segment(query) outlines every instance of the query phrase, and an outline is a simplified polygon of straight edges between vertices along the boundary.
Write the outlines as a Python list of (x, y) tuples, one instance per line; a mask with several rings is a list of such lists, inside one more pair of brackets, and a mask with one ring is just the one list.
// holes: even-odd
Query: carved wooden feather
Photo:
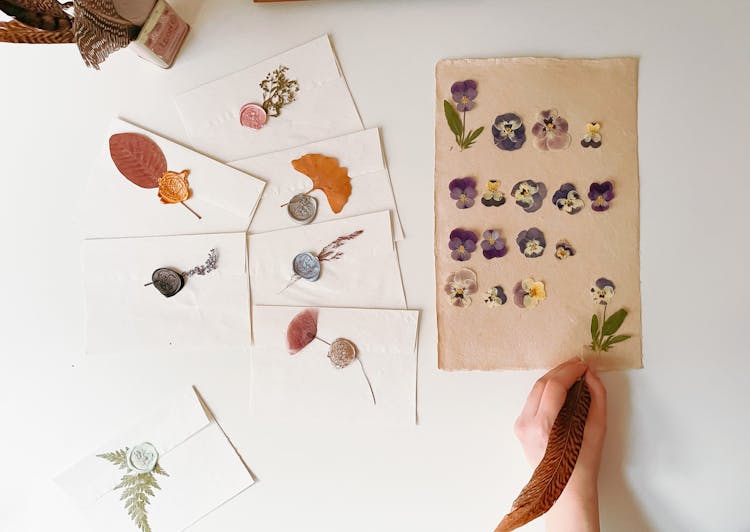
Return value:
[(75, 42), (75, 34), (71, 29), (59, 31), (50, 31), (33, 28), (15, 20), (6, 22), (0, 22), (0, 42), (27, 44), (62, 44)]
[(69, 30), (72, 26), (72, 19), (64, 10), (61, 4), (54, 0), (0, 0), (0, 10), (13, 17), (18, 21), (30, 27), (52, 31), (56, 31)]
[(568, 391), (565, 402), (559, 413), (551, 430), (544, 456), (534, 472), (530, 480), (513, 503), (511, 510), (496, 528), (494, 532), (507, 532), (517, 529), (547, 512), (561, 495), (573, 472), (581, 448), (586, 420), (591, 400), (590, 392), (582, 376)]

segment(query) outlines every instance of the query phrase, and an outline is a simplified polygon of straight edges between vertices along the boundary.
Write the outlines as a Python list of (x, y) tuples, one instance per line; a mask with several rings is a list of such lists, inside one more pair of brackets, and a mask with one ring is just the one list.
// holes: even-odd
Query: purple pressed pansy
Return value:
[(506, 113), (497, 116), (492, 127), (492, 131), (495, 143), (498, 148), (508, 151), (513, 151), (521, 148), (526, 139), (525, 132), (525, 128), (520, 117), (513, 113)]
[(541, 208), (543, 200), (546, 196), (547, 192), (546, 186), (542, 182), (538, 182), (531, 180), (524, 180), (515, 184), (511, 190), (511, 194), (515, 200), (516, 204), (520, 206), (527, 212), (534, 212)]
[(595, 302), (605, 306), (610, 303), (614, 295), (615, 289), (615, 285), (611, 280), (604, 278), (600, 278), (595, 281), (595, 286), (590, 289)]
[(570, 257), (575, 256), (575, 250), (569, 242), (565, 240), (561, 240), (556, 244), (555, 255), (556, 259), (563, 260)]
[(495, 308), (499, 307), (503, 305), (507, 302), (507, 297), (502, 286), (499, 285), (489, 288), (485, 294), (484, 302), (490, 307)]
[(476, 180), (472, 177), (455, 178), (449, 183), (450, 197), (456, 201), (456, 206), (460, 209), (464, 209), (472, 207), (474, 203), (474, 199), (477, 195), (476, 184)]
[(584, 203), (580, 198), (580, 196), (576, 189), (575, 185), (569, 183), (565, 183), (553, 194), (552, 201), (558, 209), (569, 214), (575, 214), (581, 211), (584, 207)]
[(546, 242), (545, 237), (542, 231), (535, 227), (530, 228), (530, 229), (522, 231), (518, 234), (516, 241), (522, 254), (527, 257), (532, 258), (538, 257), (542, 255), (546, 246)]
[(568, 129), (568, 122), (558, 114), (556, 110), (552, 109), (542, 111), (532, 129), (532, 133), (535, 137), (534, 144), (537, 148), (544, 151), (551, 150), (559, 150), (566, 149), (570, 145), (571, 139)]
[(609, 204), (615, 197), (613, 185), (612, 181), (606, 181), (601, 183), (595, 182), (590, 185), (588, 196), (592, 202), (591, 205), (593, 210), (600, 212), (608, 210)]
[(478, 94), (476, 81), (473, 80), (457, 81), (451, 87), (451, 92), (453, 100), (456, 102), (456, 108), (458, 112), (464, 112), (469, 111), (473, 108), (475, 104), (474, 100)]
[(451, 251), (451, 256), (454, 260), (461, 261), (466, 261), (470, 259), (472, 253), (476, 250), (478, 238), (476, 234), (472, 231), (457, 228), (450, 233), (449, 248)]
[(483, 256), (488, 259), (504, 257), (507, 253), (507, 249), (505, 239), (502, 238), (498, 230), (491, 229), (484, 231), (482, 236), (483, 238), (481, 245)]

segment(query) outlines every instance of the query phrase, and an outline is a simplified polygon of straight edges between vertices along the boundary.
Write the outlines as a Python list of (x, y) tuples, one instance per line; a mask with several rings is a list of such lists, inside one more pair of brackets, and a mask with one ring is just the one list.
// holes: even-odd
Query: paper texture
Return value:
[(125, 471), (96, 455), (130, 447), (145, 442), (153, 444), (159, 452), (158, 463), (170, 476), (155, 475), (161, 490), (155, 490), (147, 510), (149, 523), (153, 531), (171, 532), (184, 530), (254, 483), (252, 476), (210, 413), (204, 410), (195, 392), (191, 389), (149, 412), (149, 416), (116, 438), (105, 444), (56, 478), (57, 483), (83, 508), (85, 514), (99, 530), (131, 532), (137, 529), (129, 517), (120, 496), (122, 491), (113, 489), (119, 482)]
[[(120, 119), (114, 119), (103, 141), (101, 151), (92, 168), (83, 207), (85, 215), (85, 233), (88, 238), (154, 236), (246, 231), (265, 184), (256, 178), (217, 162)], [(111, 159), (108, 140), (112, 134), (125, 132), (139, 133), (145, 135), (157, 143), (166, 157), (169, 170), (179, 172), (185, 169), (190, 171), (188, 179), (192, 195), (185, 203), (203, 218), (199, 220), (181, 204), (162, 204), (155, 189), (146, 189), (133, 184), (121, 174)]]
[(290, 218), (285, 207), (280, 207), (296, 194), (311, 190), (311, 179), (293, 168), (291, 162), (307, 154), (320, 154), (336, 158), (340, 166), (347, 168), (352, 186), (352, 193), (342, 211), (337, 214), (333, 213), (324, 193), (318, 189), (310, 194), (318, 200), (318, 211), (313, 223), (357, 215), (389, 210), (396, 240), (403, 239), (403, 233), (394, 197), (389, 174), (385, 164), (378, 128), (363, 131), (274, 153), (244, 159), (228, 163), (233, 167), (262, 178), (266, 183), (264, 193), (250, 227), (250, 232), (257, 233), (298, 226), (296, 222)]
[[(169, 237), (88, 240), (84, 242), (84, 260), (86, 303), (86, 353), (103, 354), (164, 350), (192, 351), (248, 348), (250, 341), (249, 291), (247, 271), (245, 232)], [(168, 299), (151, 286), (143, 286), (151, 280), (151, 274), (156, 268), (169, 267), (183, 272), (204, 263), (211, 248), (216, 248), (219, 268), (203, 276), (194, 275), (188, 278), (180, 292)]]
[(353, 342), (372, 385), (376, 400), (375, 405), (359, 364), (355, 361), (344, 369), (338, 369), (331, 364), (327, 356), (329, 346), (317, 339), (293, 356), (287, 350), (286, 333), (289, 322), (306, 307), (253, 307), (254, 335), (253, 361), (254, 367), (252, 410), (254, 416), (297, 422), (345, 424), (358, 423), (414, 424), (416, 412), (416, 362), (418, 311), (338, 308), (319, 308), (318, 313), (318, 336), (330, 343), (341, 336)]
[[(312, 41), (220, 79), (205, 84), (178, 96), (176, 102), (191, 142), (198, 149), (222, 161), (229, 161), (280, 150), (346, 134), (363, 129), (362, 123), (334, 53), (328, 36), (324, 35)], [(239, 116), (241, 107), (248, 103), (263, 104), (263, 93), (259, 86), (269, 73), (281, 66), (288, 67), (287, 77), (298, 81), (299, 87), (295, 101), (284, 107), (279, 117), (269, 117), (263, 129), (257, 130), (241, 126)]]
[[(591, 342), (590, 323), (592, 314), (602, 308), (595, 305), (589, 288), (602, 276), (615, 282), (616, 293), (609, 312), (623, 307), (630, 312), (619, 333), (634, 335), (599, 357), (604, 368), (641, 368), (641, 314), (639, 260), (639, 186), (637, 144), (637, 58), (578, 60), (510, 58), (492, 59), (445, 60), (437, 64), (436, 75), (435, 254), (440, 368), (449, 370), (474, 369), (547, 368), (582, 352), (582, 347)], [(475, 80), (479, 86), (475, 108), (466, 113), (467, 128), (486, 127), (474, 146), (460, 152), (446, 120), (443, 101), (452, 102), (451, 85), (461, 80)], [(499, 229), (509, 250), (505, 257), (487, 260), (479, 248), (465, 263), (452, 260), (448, 237), (455, 227), (474, 231), (480, 238), (486, 229)], [(540, 151), (534, 146), (532, 129), (540, 111), (554, 108), (569, 122), (570, 148), (557, 151)], [(514, 112), (524, 120), (526, 143), (516, 151), (503, 151), (493, 144), (492, 125), (497, 115)], [(464, 267), (476, 272), (479, 288), (468, 308), (453, 307), (443, 289), (449, 274)], [(548, 192), (541, 209), (530, 214), (517, 205), (509, 192), (516, 182), (526, 179), (544, 182)], [(545, 282), (548, 297), (537, 308), (521, 309), (513, 304), (513, 287), (526, 276)], [(449, 181), (466, 175), (475, 177), (479, 194), (473, 207), (460, 210), (449, 194)], [(525, 258), (515, 241), (519, 232), (536, 226), (545, 233), (547, 248), (540, 258)], [(573, 216), (558, 210), (551, 200), (554, 193), (565, 182), (574, 183), (586, 206)], [(609, 210), (595, 213), (587, 196), (591, 182), (613, 181), (616, 195)], [(486, 207), (479, 201), (489, 179), (499, 179), (507, 202), (501, 207)], [(602, 146), (597, 149), (585, 148), (579, 143), (586, 132), (586, 124), (593, 121), (601, 123)], [(509, 301), (499, 308), (489, 308), (483, 301), (485, 291), (499, 283), (504, 289)], [(576, 249), (576, 255), (562, 261), (555, 259), (555, 244), (565, 238)]]
[[(406, 304), (398, 260), (394, 245), (389, 211), (381, 212), (249, 236), (250, 278), (253, 305), (307, 305), (341, 307), (405, 308)], [(293, 275), (292, 262), (297, 254), (307, 252), (317, 254), (327, 245), (338, 238), (358, 230), (364, 231), (360, 236), (347, 242), (339, 250), (344, 254), (340, 259), (322, 263), (322, 274), (317, 282), (300, 279), (289, 285)]]

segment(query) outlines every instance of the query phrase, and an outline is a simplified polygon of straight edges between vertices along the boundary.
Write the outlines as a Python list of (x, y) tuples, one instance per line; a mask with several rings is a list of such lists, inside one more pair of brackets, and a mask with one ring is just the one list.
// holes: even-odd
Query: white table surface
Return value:
[[(80, 515), (49, 479), (159, 400), (187, 384), (197, 384), (259, 482), (193, 528), (197, 531), (399, 531), (464, 532), (492, 530), (530, 474), (511, 426), (538, 372), (444, 373), (436, 369), (432, 242), (433, 122), (434, 63), (444, 57), (537, 55), (572, 56), (637, 55), (641, 57), (639, 110), (642, 193), (642, 265), (645, 370), (603, 376), (609, 391), (609, 430), (601, 476), (602, 522), (605, 531), (750, 531), (746, 498), (750, 488), (747, 411), (750, 400), (750, 352), (747, 329), (749, 211), (750, 38), (747, 29), (750, 8), (744, 0), (716, 2), (634, 0), (616, 3), (586, 1), (350, 0), (258, 5), (243, 0), (173, 1), (193, 28), (175, 66), (166, 72), (125, 51), (110, 58), (99, 72), (85, 69), (74, 47), (0, 45), (0, 182), (0, 283), (0, 414), (0, 531), (84, 531)], [(178, 140), (187, 140), (171, 97), (177, 93), (311, 39), (329, 31), (366, 127), (381, 127), (406, 237), (399, 249), (409, 305), (422, 310), (418, 426), (396, 430), (374, 429), (311, 431), (292, 426), (252, 426), (248, 421), (250, 357), (245, 353), (89, 359), (83, 356), (84, 314), (80, 257), (82, 233), (77, 217), (88, 170), (110, 119), (116, 114)], [(129, 370), (135, 364), (149, 364), (152, 371), (136, 379)], [(542, 530), (541, 521), (527, 530)]]

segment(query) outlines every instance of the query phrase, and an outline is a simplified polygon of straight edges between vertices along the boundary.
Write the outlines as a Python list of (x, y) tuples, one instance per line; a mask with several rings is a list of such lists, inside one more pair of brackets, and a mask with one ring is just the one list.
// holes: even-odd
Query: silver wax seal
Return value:
[(301, 224), (308, 224), (315, 218), (318, 207), (316, 198), (313, 197), (305, 193), (300, 193), (292, 197), (287, 206), (288, 215), (295, 221)]
[(159, 455), (155, 446), (147, 442), (143, 442), (128, 449), (126, 456), (126, 462), (128, 467), (139, 474), (151, 472), (155, 468)]
[(152, 282), (154, 286), (160, 293), (166, 297), (171, 297), (178, 293), (184, 286), (185, 281), (182, 274), (170, 268), (159, 268), (152, 273)]
[(356, 346), (349, 340), (342, 338), (338, 338), (331, 343), (328, 354), (328, 357), (333, 365), (337, 368), (342, 369), (346, 367), (352, 363), (356, 357)]
[(293, 269), (295, 274), (304, 279), (313, 282), (319, 279), (321, 272), (321, 265), (316, 255), (308, 252), (297, 254), (293, 261)]

